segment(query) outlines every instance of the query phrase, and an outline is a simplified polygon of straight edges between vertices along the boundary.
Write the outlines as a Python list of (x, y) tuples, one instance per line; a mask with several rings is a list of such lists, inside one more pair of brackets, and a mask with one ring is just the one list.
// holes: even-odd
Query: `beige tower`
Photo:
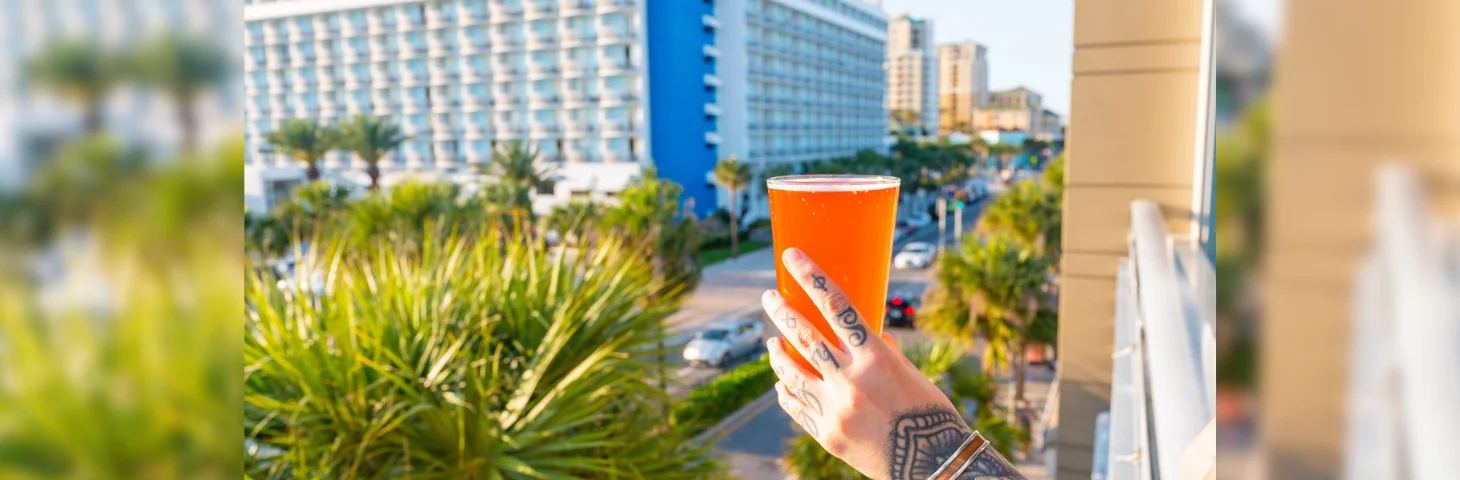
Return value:
[(933, 42), (933, 25), (931, 21), (912, 18), (904, 14), (888, 21), (887, 62), (888, 87), (886, 101), (891, 123), (894, 128), (900, 125), (905, 128), (921, 128), (934, 133), (938, 128), (938, 59), (934, 52)]
[(974, 124), (974, 110), (988, 102), (988, 76), (987, 49), (982, 45), (971, 41), (937, 46), (938, 66), (939, 120), (939, 132), (945, 135), (954, 131), (971, 132)]

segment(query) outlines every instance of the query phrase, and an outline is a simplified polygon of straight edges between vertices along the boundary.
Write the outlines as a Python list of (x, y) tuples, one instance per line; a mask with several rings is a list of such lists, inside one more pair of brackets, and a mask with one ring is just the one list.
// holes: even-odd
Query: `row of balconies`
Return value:
[[(528, 0), (521, 6), (491, 2), (485, 16), (467, 9), (462, 9), (453, 13), (449, 10), (428, 10), (424, 18), (418, 20), (403, 14), (370, 14), (363, 26), (344, 18), (335, 24), (329, 24), (320, 17), (303, 28), (291, 21), (282, 32), (266, 23), (258, 39), (250, 32), (245, 33), (245, 46), (315, 40), (326, 40), (352, 36), (385, 34), (483, 24), (498, 24), (591, 14), (603, 14), (633, 10), (636, 0), (566, 0), (552, 1)], [(718, 20), (706, 15), (706, 25), (718, 25)]]
[[(321, 71), (313, 78), (296, 73), (286, 76), (269, 76), (264, 85), (271, 90), (302, 92), (313, 90), (358, 89), (376, 80), (408, 86), (433, 85), (443, 85), (464, 82), (472, 83), (488, 81), (500, 83), (528, 80), (582, 77), (592, 73), (605, 78), (638, 72), (637, 67), (625, 62), (608, 62), (597, 66), (576, 64), (568, 64), (563, 67), (552, 65), (530, 64), (525, 68), (514, 67), (495, 67), (487, 71), (472, 69), (461, 70), (451, 69), (442, 70), (432, 65), (427, 73), (419, 74), (408, 71), (400, 72), (371, 69), (368, 77), (362, 78), (352, 73), (336, 76)], [(260, 86), (249, 80), (246, 85), (253, 88)]]

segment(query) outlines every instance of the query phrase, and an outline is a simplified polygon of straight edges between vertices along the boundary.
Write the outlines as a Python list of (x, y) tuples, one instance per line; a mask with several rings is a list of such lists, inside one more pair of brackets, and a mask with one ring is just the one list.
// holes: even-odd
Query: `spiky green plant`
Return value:
[[(219, 150), (235, 156), (193, 158), (186, 161), (149, 162), (125, 178), (105, 177), (109, 164), (85, 163), (63, 167), (71, 174), (109, 178), (114, 184), (91, 195), (59, 229), (66, 242), (58, 257), (62, 268), (56, 278), (34, 278), (0, 268), (0, 447), (0, 479), (236, 479), (244, 456), (236, 440), (242, 403), (242, 277), (242, 234), (237, 216), (243, 201), (235, 192), (242, 175), (242, 144), (236, 143)], [(76, 192), (57, 190), (51, 196), (71, 195)]]
[(448, 183), (407, 181), (394, 186), (387, 192), (366, 197), (350, 204), (347, 221), (350, 237), (354, 245), (367, 248), (380, 241), (415, 241), (426, 231), (438, 227), (445, 231), (471, 229), (482, 217), (479, 211), (470, 211), (459, 203), (459, 187)]
[(649, 380), (662, 323), (673, 307), (646, 301), (655, 287), (650, 263), (613, 236), (585, 249), (547, 249), (491, 231), (469, 236), (431, 232), (417, 242), (378, 242), (362, 250), (336, 239), (314, 250), (319, 257), (303, 263), (321, 270), (327, 285), (317, 297), (280, 290), (259, 278), (248, 278), (244, 296), (250, 306), (245, 343), (245, 440), (251, 444), (246, 471), (255, 478), (607, 479), (612, 478), (714, 478), (720, 475), (706, 448), (688, 444), (685, 432), (665, 427), (661, 409), (663, 395)]

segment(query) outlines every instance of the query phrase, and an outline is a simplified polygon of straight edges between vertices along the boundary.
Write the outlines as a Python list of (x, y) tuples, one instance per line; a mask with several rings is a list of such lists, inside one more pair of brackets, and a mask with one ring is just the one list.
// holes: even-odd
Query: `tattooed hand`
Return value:
[[(761, 303), (785, 338), (771, 338), (768, 342), (770, 362), (780, 381), (775, 385), (781, 407), (829, 452), (868, 476), (880, 480), (925, 480), (959, 449), (972, 432), (946, 397), (903, 356), (889, 334), (883, 333), (883, 341), (868, 341), (868, 325), (841, 288), (827, 277), (825, 272), (800, 250), (792, 248), (783, 251), (783, 264), (817, 306), (818, 312), (796, 312), (775, 290), (765, 292)], [(1024, 478), (992, 448), (985, 448), (959, 478), (971, 480), (1018, 479)], [(806, 320), (804, 313), (818, 314), (832, 326), (837, 338), (826, 338)], [(788, 341), (811, 361), (816, 373), (793, 361), (787, 352)]]

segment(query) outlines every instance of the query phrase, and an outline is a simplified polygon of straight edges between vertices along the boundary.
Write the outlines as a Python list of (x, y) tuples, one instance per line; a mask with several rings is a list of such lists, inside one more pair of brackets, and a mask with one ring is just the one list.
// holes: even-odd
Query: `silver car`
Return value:
[(761, 322), (753, 320), (718, 321), (699, 333), (685, 346), (683, 354), (685, 360), (692, 363), (723, 367), (727, 365), (735, 359), (752, 353), (759, 349), (763, 342), (764, 326)]

